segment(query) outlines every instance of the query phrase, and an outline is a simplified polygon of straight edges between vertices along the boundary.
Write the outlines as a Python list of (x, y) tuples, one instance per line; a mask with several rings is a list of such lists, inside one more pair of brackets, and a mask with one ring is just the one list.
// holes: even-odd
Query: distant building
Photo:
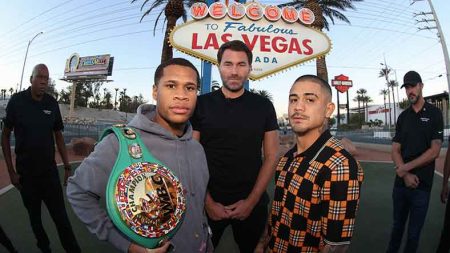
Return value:
[(449, 125), (449, 97), (448, 92), (444, 91), (445, 92), (429, 96), (424, 97), (425, 100), (430, 103), (434, 105), (439, 108), (442, 112), (445, 126)]
[[(392, 124), (390, 125), (395, 125), (396, 119), (398, 116), (403, 110), (399, 108), (397, 102), (396, 104), (397, 106), (395, 112), (395, 116), (394, 113), (394, 105), (395, 104), (391, 103), (391, 109), (388, 102), (387, 104), (386, 102), (386, 109), (384, 104), (379, 105), (375, 104), (370, 105), (369, 104), (367, 108), (362, 106), (358, 109), (358, 107), (350, 108), (350, 114), (352, 115), (360, 113), (365, 116), (364, 117), (364, 121), (367, 122), (379, 120), (383, 122), (383, 126), (384, 125), (391, 123)], [(389, 110), (391, 114), (391, 118), (389, 116)]]
[(394, 104), (391, 103), (391, 109), (388, 102), (385, 109), (384, 104), (380, 105), (369, 105), (367, 109), (366, 119), (367, 123), (369, 121), (381, 120), (384, 124), (389, 124), (389, 111), (391, 115), (392, 126), (396, 123), (396, 119), (403, 110), (400, 107), (399, 108), (397, 102), (396, 105), (395, 116), (394, 113)]

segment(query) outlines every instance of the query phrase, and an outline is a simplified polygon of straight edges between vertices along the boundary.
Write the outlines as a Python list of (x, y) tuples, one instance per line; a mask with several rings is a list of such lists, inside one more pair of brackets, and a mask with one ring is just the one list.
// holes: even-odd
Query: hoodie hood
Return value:
[(157, 123), (152, 120), (155, 118), (156, 112), (156, 106), (149, 104), (143, 104), (138, 107), (136, 117), (135, 115), (128, 125), (137, 129), (147, 132), (151, 133), (165, 139), (175, 140), (188, 141), (192, 139), (192, 127), (189, 121), (186, 123), (185, 130), (183, 136), (179, 137), (175, 135)]

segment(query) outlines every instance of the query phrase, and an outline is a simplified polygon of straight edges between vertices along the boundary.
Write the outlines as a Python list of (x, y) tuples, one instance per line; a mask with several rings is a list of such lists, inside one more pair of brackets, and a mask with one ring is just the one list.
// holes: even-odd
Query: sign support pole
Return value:
[(336, 88), (337, 93), (336, 91), (337, 97), (337, 126), (339, 129), (341, 117), (340, 116), (340, 107), (339, 96), (339, 92)]
[(350, 122), (350, 118), (349, 103), (349, 94), (348, 89), (346, 93), (347, 93), (347, 121), (346, 121), (348, 125)]
[(71, 118), (75, 117), (74, 112), (75, 95), (76, 91), (77, 82), (75, 81), (73, 82), (72, 83), (72, 87), (70, 97), (70, 102), (69, 117)]
[(202, 61), (202, 67), (201, 90), (201, 94), (205, 94), (210, 92), (211, 90), (211, 78), (212, 64), (208, 62), (204, 61)]

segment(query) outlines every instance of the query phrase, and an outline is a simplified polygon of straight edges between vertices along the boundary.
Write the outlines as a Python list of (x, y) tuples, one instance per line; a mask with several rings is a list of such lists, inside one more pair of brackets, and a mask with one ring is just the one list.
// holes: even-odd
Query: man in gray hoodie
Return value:
[[(195, 108), (199, 78), (198, 70), (188, 61), (180, 58), (174, 58), (160, 65), (155, 72), (153, 91), (153, 97), (156, 102), (156, 106), (146, 104), (139, 107), (136, 115), (128, 125), (137, 131), (146, 147), (153, 155), (157, 159), (166, 165), (178, 178), (183, 186), (186, 200), (186, 209), (183, 223), (170, 242), (174, 249), (183, 252), (211, 252), (208, 224), (204, 211), (204, 200), (209, 177), (206, 160), (202, 146), (196, 141), (192, 139), (192, 128), (188, 121)], [(148, 250), (132, 242), (114, 226), (104, 207), (106, 186), (119, 150), (118, 140), (114, 134), (110, 134), (97, 144), (94, 151), (83, 162), (77, 169), (73, 177), (69, 178), (67, 189), (67, 195), (74, 211), (91, 232), (95, 234), (101, 240), (107, 241), (123, 252), (166, 252), (169, 246), (168, 242), (156, 250)]]

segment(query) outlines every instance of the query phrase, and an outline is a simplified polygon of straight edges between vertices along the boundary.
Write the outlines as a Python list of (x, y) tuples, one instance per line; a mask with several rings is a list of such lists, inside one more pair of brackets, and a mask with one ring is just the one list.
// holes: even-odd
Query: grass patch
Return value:
[[(388, 243), (392, 221), (392, 201), (391, 196), (394, 178), (393, 165), (384, 163), (362, 163), (364, 170), (365, 176), (359, 210), (356, 222), (356, 228), (349, 252), (353, 253), (368, 252), (380, 253), (385, 251)], [(13, 189), (0, 196), (0, 224), (20, 252), (39, 252), (35, 244), (35, 240), (29, 224), (28, 216), (23, 204), (19, 192)], [(442, 177), (435, 176), (427, 218), (423, 229), (420, 243), (419, 252), (434, 252), (437, 246), (444, 217), (445, 206), (441, 204), (439, 198), (442, 182)], [(66, 203), (68, 214), (79, 243), (84, 252), (103, 252), (112, 253), (119, 252), (107, 243), (98, 240), (95, 235), (92, 235), (74, 214), (70, 206)], [(58, 238), (56, 229), (48, 213), (46, 208), (42, 208), (43, 223), (50, 239), (53, 252), (64, 252)], [(227, 253), (238, 252), (230, 228), (224, 234), (216, 253)], [(270, 196), (273, 197), (273, 181), (268, 190)], [(0, 252), (5, 249), (0, 247)]]

